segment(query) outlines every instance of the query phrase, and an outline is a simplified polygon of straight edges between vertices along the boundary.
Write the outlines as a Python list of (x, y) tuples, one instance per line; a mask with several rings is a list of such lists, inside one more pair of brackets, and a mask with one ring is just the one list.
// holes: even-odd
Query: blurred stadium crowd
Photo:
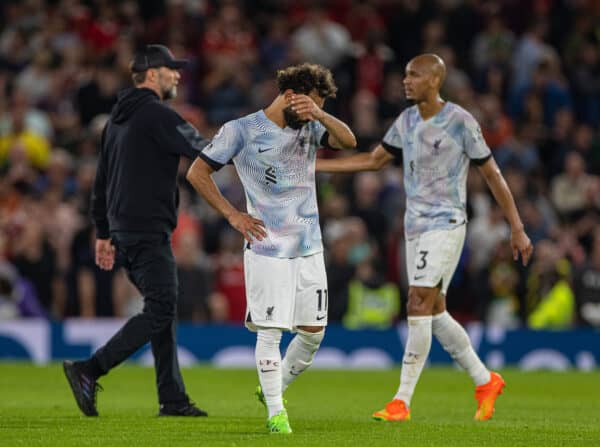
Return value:
[[(331, 68), (340, 92), (326, 107), (351, 125), (362, 151), (370, 150), (406, 105), (402, 89), (403, 69), (409, 59), (421, 52), (436, 52), (449, 66), (443, 97), (464, 106), (477, 118), (516, 199), (529, 235), (537, 247), (528, 269), (513, 261), (508, 241), (509, 229), (478, 172), (471, 172), (468, 185), (470, 221), (465, 249), (448, 296), (448, 308), (461, 321), (480, 320), (508, 327), (565, 328), (581, 325), (600, 327), (600, 3), (593, 0), (281, 0), (213, 1), (205, 0), (0, 0), (0, 319), (31, 315), (59, 319), (75, 316), (129, 316), (143, 303), (122, 272), (104, 272), (94, 267), (94, 231), (88, 215), (90, 189), (94, 178), (99, 136), (119, 90), (131, 84), (127, 68), (135, 48), (147, 43), (166, 43), (178, 57), (189, 57), (192, 66), (183, 72), (174, 108), (209, 138), (222, 123), (264, 107), (277, 93), (273, 79), (275, 69), (308, 60)], [(352, 327), (384, 328), (401, 318), (407, 287), (404, 264), (402, 166), (389, 166), (379, 173), (318, 176), (323, 232), (328, 264), (330, 319)], [(173, 237), (181, 290), (179, 314), (181, 320), (242, 322), (245, 310), (241, 237), (195, 195), (183, 177), (189, 163), (181, 162), (182, 202), (178, 227)], [(240, 208), (244, 206), (244, 195), (233, 168), (225, 168), (214, 177), (226, 196)], [(324, 150), (322, 157), (340, 156)]]

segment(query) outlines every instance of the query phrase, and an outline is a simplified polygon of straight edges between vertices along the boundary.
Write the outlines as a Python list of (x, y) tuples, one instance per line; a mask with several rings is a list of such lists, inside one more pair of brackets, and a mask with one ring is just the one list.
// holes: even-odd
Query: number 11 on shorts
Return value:
[(328, 302), (328, 290), (326, 289), (318, 289), (316, 290), (317, 298), (317, 311), (325, 311), (327, 310)]

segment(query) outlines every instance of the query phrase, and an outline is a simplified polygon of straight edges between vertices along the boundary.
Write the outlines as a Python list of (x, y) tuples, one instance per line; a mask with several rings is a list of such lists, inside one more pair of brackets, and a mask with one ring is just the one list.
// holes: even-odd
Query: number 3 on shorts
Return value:
[(426, 251), (422, 250), (424, 251), (419, 251), (419, 254), (421, 255), (420, 262), (421, 260), (420, 264), (415, 267), (419, 270), (421, 270), (425, 268), (427, 264), (426, 257), (428, 253), (428, 251)]

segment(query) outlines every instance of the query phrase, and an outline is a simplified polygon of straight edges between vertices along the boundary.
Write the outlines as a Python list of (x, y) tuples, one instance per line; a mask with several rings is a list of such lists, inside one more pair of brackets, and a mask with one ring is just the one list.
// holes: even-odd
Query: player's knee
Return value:
[(280, 341), (282, 336), (282, 332), (280, 329), (272, 328), (268, 328), (260, 329), (260, 327), (257, 331), (257, 345), (261, 345), (266, 347), (277, 348), (279, 347)]
[(407, 305), (407, 312), (409, 316), (413, 316), (432, 315), (433, 305), (433, 301), (427, 292), (420, 288), (413, 288), (409, 289)]
[(437, 315), (441, 314), (446, 311), (446, 308), (445, 295), (444, 295), (440, 293), (434, 302), (432, 311), (432, 315)]
[(305, 332), (315, 333), (320, 332), (324, 330), (324, 326), (306, 326), (302, 325), (297, 327), (298, 332), (302, 331)]
[(319, 332), (311, 332), (300, 329), (297, 329), (297, 335), (304, 346), (305, 345), (310, 351), (316, 351), (319, 347), (324, 337), (325, 331), (325, 327), (321, 327)]

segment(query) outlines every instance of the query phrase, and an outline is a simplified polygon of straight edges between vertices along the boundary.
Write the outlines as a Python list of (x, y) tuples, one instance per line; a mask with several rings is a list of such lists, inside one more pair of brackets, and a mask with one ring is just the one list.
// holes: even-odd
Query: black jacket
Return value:
[(92, 196), (91, 211), (97, 230), (97, 238), (108, 239), (111, 231), (170, 232), (176, 227), (179, 196), (177, 181), (178, 166), (181, 154), (193, 160), (208, 142), (196, 130), (173, 110), (162, 103), (156, 93), (147, 88), (131, 88), (121, 92), (103, 131), (100, 156)]

